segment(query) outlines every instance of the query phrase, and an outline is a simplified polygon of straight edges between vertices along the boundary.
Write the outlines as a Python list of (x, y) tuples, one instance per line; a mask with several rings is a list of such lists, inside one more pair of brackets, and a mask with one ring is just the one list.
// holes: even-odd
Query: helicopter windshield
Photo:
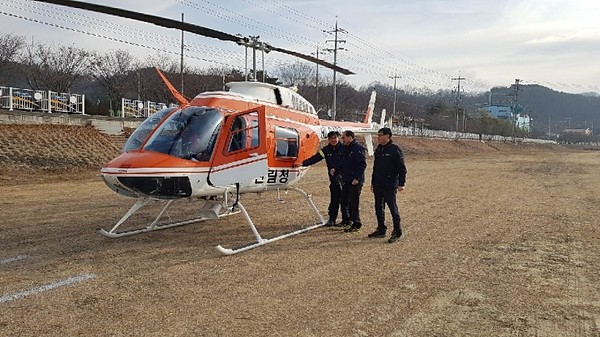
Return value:
[(170, 116), (154, 133), (145, 145), (144, 150), (154, 151), (175, 156), (180, 158), (201, 161), (210, 161), (223, 118), (221, 112), (215, 108), (195, 107), (188, 107)]
[(176, 108), (166, 108), (157, 112), (150, 116), (142, 123), (135, 130), (130, 136), (124, 146), (122, 150), (124, 152), (129, 152), (135, 150), (139, 150), (147, 137), (160, 121), (173, 110)]

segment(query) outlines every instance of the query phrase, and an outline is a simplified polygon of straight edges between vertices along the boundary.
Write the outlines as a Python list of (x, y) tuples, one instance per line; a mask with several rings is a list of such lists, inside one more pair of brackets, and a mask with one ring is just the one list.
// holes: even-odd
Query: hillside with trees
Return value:
[[(458, 103), (456, 90), (433, 90), (399, 85), (395, 92), (396, 100), (394, 106), (394, 89), (391, 85), (377, 82), (357, 88), (342, 78), (337, 80), (337, 120), (362, 120), (372, 89), (378, 93), (374, 120), (378, 120), (383, 108), (396, 125), (413, 126), (443, 130), (493, 134), (541, 137), (548, 133), (557, 134), (568, 128), (600, 128), (600, 96), (563, 93), (537, 85), (520, 85), (517, 92), (515, 85), (492, 88), (487, 92), (474, 94), (462, 93)], [(144, 60), (139, 60), (126, 50), (115, 50), (104, 53), (92, 52), (70, 46), (56, 46), (33, 41), (27, 43), (25, 37), (12, 35), (0, 35), (0, 86), (9, 86), (29, 89), (79, 93), (86, 95), (86, 110), (87, 114), (108, 115), (120, 108), (121, 98), (145, 100), (167, 103), (173, 100), (171, 95), (156, 74), (154, 67), (159, 67), (176, 87), (183, 88), (184, 95), (190, 97), (205, 91), (224, 90), (227, 82), (244, 80), (244, 73), (236, 69), (211, 68), (203, 69), (184, 67), (182, 76), (178, 62), (163, 55), (151, 55)], [(299, 92), (314, 105), (321, 118), (327, 118), (332, 106), (333, 79), (320, 73), (317, 79), (315, 65), (296, 61), (264, 74), (265, 82), (297, 87)], [(514, 129), (509, 121), (495, 119), (477, 110), (490, 104), (514, 106), (517, 100), (517, 110), (533, 117), (533, 130), (529, 133)], [(263, 80), (263, 73), (258, 70), (257, 78)]]

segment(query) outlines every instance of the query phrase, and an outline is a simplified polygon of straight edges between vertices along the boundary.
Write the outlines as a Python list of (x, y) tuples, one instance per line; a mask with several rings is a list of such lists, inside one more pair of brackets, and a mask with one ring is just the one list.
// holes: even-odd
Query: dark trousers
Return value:
[[(340, 209), (341, 193), (342, 190), (340, 182), (334, 181), (336, 182), (330, 182), (329, 188), (330, 190), (330, 201), (328, 209), (329, 221), (334, 222), (336, 221), (338, 214), (338, 210)], [(342, 211), (342, 222), (347, 221), (347, 215), (345, 218)]]
[(349, 221), (352, 222), (352, 226), (359, 229), (362, 225), (360, 218), (359, 210), (359, 206), (360, 196), (363, 184), (361, 183), (354, 185), (350, 183), (344, 183), (342, 187), (341, 196), (342, 213), (343, 219), (346, 215)]
[(378, 227), (378, 231), (385, 232), (387, 228), (385, 225), (385, 207), (386, 203), (390, 210), (393, 222), (393, 231), (401, 234), (401, 220), (397, 204), (396, 199), (397, 190), (392, 188), (383, 189), (379, 188), (380, 189), (374, 188), (375, 207), (375, 211), (377, 219)]

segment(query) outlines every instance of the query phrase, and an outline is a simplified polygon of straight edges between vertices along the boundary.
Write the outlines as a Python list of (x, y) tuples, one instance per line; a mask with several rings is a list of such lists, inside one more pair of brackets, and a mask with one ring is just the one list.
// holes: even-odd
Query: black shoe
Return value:
[(335, 226), (338, 227), (343, 227), (345, 229), (349, 228), (351, 225), (352, 224), (348, 221), (343, 221), (339, 223)]
[(345, 229), (344, 228), (344, 232), (351, 233), (356, 233), (360, 231), (360, 228), (359, 227), (351, 226), (349, 227)]
[(326, 227), (332, 227), (336, 226), (336, 225), (335, 221), (333, 221), (329, 220), (328, 222), (323, 225)]
[(396, 242), (401, 238), (402, 234), (400, 231), (400, 233), (396, 232), (393, 232), (391, 236), (388, 241), (388, 243), (392, 243)]
[(368, 233), (368, 238), (381, 238), (385, 237), (385, 231), (377, 230), (373, 232), (369, 234)]

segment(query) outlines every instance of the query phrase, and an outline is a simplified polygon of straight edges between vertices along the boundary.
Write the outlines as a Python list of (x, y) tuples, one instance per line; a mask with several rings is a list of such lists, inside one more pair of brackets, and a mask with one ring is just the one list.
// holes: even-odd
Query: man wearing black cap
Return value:
[(401, 221), (396, 200), (396, 193), (404, 190), (407, 171), (405, 165), (402, 150), (392, 142), (392, 132), (390, 128), (385, 127), (378, 130), (378, 146), (375, 151), (374, 156), (374, 163), (371, 183), (371, 187), (375, 200), (375, 209), (378, 225), (377, 230), (367, 236), (370, 238), (380, 238), (385, 237), (387, 228), (385, 225), (385, 204), (387, 204), (391, 212), (393, 224), (393, 230), (388, 242), (393, 243), (397, 241), (402, 236)]
[[(336, 131), (331, 131), (327, 134), (328, 144), (311, 157), (302, 162), (302, 166), (309, 166), (321, 161), (322, 159), (326, 160), (327, 167), (330, 183), (329, 187), (330, 193), (330, 201), (328, 211), (329, 219), (325, 226), (336, 226), (336, 220), (340, 206), (341, 186), (341, 182), (339, 174), (330, 174), (331, 169), (337, 166), (341, 160), (343, 151), (343, 145), (339, 143), (340, 132)], [(342, 224), (348, 222), (346, 215), (342, 211)]]

